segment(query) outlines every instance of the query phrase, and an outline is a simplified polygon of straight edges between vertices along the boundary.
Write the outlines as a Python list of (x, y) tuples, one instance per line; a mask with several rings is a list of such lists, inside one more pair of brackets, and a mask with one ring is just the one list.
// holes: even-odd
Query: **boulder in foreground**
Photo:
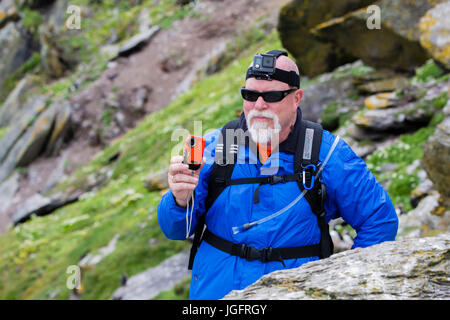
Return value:
[(252, 285), (243, 290), (233, 291), (224, 298), (227, 299), (395, 299), (450, 299), (450, 284), (449, 280), (450, 272), (450, 233), (446, 232), (435, 237), (406, 239), (397, 241), (386, 242), (363, 249), (359, 248), (336, 254), (327, 259), (307, 263), (298, 268), (276, 271), (266, 275)]

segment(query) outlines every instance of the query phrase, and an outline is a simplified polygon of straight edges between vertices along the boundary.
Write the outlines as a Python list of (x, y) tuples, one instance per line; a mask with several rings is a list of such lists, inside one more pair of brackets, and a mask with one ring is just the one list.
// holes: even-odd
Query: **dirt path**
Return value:
[[(162, 109), (176, 96), (189, 88), (197, 70), (205, 66), (212, 56), (223, 49), (226, 42), (250, 27), (256, 19), (264, 16), (264, 20), (276, 26), (280, 7), (290, 0), (273, 0), (269, 1), (255, 0), (205, 0), (197, 3), (195, 16), (174, 22), (170, 29), (160, 30), (146, 47), (126, 58), (121, 58), (114, 63), (95, 81), (80, 92), (73, 95), (70, 99), (74, 108), (74, 116), (80, 125), (72, 140), (58, 156), (49, 158), (41, 157), (26, 168), (26, 172), (20, 175), (18, 190), (7, 207), (0, 208), (0, 234), (6, 231), (9, 219), (21, 203), (35, 193), (45, 191), (45, 186), (57, 167), (61, 169), (61, 160), (65, 163), (60, 175), (69, 175), (88, 161), (101, 150), (101, 146), (93, 144), (90, 129), (101, 119), (104, 101), (113, 94), (120, 99), (127, 99), (136, 95), (137, 91), (144, 89), (148, 96), (143, 106), (142, 119), (149, 113)], [(127, 123), (120, 135), (137, 125), (135, 121)]]

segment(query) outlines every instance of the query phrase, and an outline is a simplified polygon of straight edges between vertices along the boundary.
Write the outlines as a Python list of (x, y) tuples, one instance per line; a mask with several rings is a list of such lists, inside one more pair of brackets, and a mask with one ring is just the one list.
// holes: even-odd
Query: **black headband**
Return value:
[[(254, 69), (252, 65), (247, 71), (246, 76), (246, 80), (249, 78), (254, 77), (259, 80), (277, 80), (288, 84), (288, 85), (300, 88), (300, 78), (298, 74), (294, 71), (288, 71), (276, 68), (274, 68), (274, 72), (262, 72)], [(276, 60), (280, 55), (284, 55), (288, 56), (286, 51), (278, 50), (271, 50), (264, 55), (270, 55), (275, 57)]]

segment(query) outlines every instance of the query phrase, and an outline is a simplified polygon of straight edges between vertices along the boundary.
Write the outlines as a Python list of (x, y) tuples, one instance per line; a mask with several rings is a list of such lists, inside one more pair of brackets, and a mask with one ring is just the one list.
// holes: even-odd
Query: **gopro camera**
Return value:
[(254, 56), (253, 66), (252, 71), (258, 74), (265, 75), (273, 75), (275, 72), (276, 56), (269, 54), (258, 54)]
[(184, 154), (184, 158), (183, 163), (187, 164), (189, 165), (189, 169), (193, 170), (197, 170), (200, 168), (203, 156), (205, 145), (205, 138), (189, 135), (185, 142)]

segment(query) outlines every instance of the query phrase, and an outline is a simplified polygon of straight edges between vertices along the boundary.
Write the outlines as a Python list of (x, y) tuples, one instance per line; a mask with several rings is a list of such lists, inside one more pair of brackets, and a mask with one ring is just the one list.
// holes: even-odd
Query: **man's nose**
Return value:
[(266, 103), (262, 97), (263, 96), (259, 96), (256, 102), (255, 103), (254, 108), (257, 109), (266, 109), (268, 107)]

